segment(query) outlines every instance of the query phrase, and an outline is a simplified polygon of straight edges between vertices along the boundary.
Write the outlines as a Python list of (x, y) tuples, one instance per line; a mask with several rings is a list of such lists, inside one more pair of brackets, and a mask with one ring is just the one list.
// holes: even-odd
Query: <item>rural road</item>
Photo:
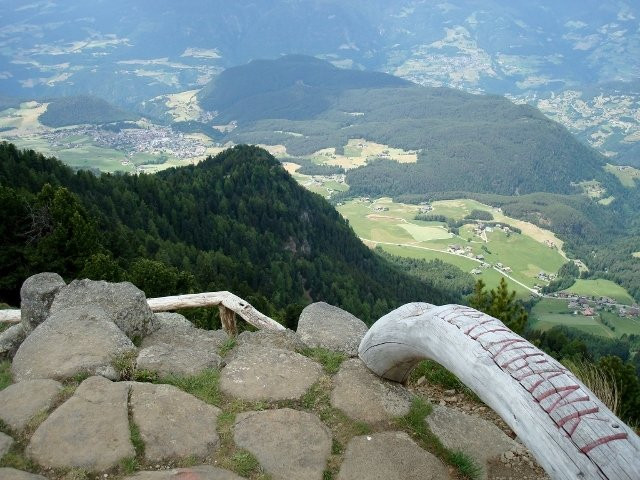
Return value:
[[(402, 243), (385, 242), (381, 241), (376, 241), (362, 237), (358, 237), (363, 241), (369, 242), (374, 244), (378, 244), (396, 246), (401, 246), (420, 249), (425, 250), (457, 256), (473, 261), (477, 263), (482, 264), (483, 262), (479, 260), (463, 255), (449, 252), (442, 250), (410, 244)], [(536, 296), (541, 296), (540, 294), (531, 288), (499, 269), (494, 266), (493, 269), (503, 276), (507, 278), (517, 284), (521, 286)]]

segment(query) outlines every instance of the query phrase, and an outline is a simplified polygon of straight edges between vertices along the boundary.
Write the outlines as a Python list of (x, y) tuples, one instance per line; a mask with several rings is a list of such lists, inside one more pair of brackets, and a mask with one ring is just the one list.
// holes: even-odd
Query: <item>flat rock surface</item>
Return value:
[(0, 468), (0, 479), (5, 480), (47, 480), (43, 476), (26, 472), (12, 468)]
[(92, 471), (101, 471), (116, 466), (122, 458), (135, 456), (135, 451), (130, 439), (127, 404), (128, 396), (128, 385), (121, 383), (114, 383), (102, 377), (95, 376), (87, 379), (79, 386), (73, 396), (51, 414), (35, 431), (25, 452), (38, 463), (44, 467), (63, 468), (79, 467)]
[(209, 454), (218, 446), (219, 440), (216, 430), (216, 421), (220, 410), (171, 385), (159, 385), (131, 382), (130, 404), (134, 422), (139, 428), (145, 447), (145, 459), (152, 462), (192, 456), (203, 458)]
[(519, 444), (510, 438), (494, 424), (478, 416), (470, 415), (448, 407), (437, 405), (433, 405), (433, 411), (425, 420), (433, 433), (440, 439), (444, 446), (452, 450), (459, 450), (465, 453), (475, 460), (483, 469), (483, 478), (487, 478), (487, 465), (489, 460), (499, 458), (503, 453), (519, 449)]
[(15, 380), (20, 381), (41, 378), (49, 378), (63, 380), (83, 371), (116, 379), (116, 373), (111, 364), (114, 358), (135, 348), (133, 344), (111, 320), (101, 308), (93, 306), (85, 306), (58, 310), (53, 313), (28, 336), (17, 351), (12, 364), (12, 372)]
[(234, 428), (234, 440), (236, 445), (247, 450), (253, 454), (268, 474), (275, 480), (303, 479), (308, 480), (321, 480), (331, 449), (331, 434), (327, 427), (323, 425), (318, 417), (309, 413), (286, 408), (282, 409), (240, 413), (237, 417)]
[(311, 347), (322, 347), (334, 351), (340, 352), (353, 357), (357, 356), (360, 342), (366, 333), (368, 328), (364, 322), (346, 311), (323, 302), (316, 302), (304, 308), (299, 319), (297, 331), (304, 343)]
[(19, 431), (23, 430), (34, 416), (40, 412), (47, 410), (52, 406), (54, 401), (62, 389), (62, 384), (56, 381), (48, 379), (38, 379), (34, 380), (29, 380), (10, 385), (0, 392), (0, 419), (6, 424), (14, 430)]
[(147, 336), (153, 329), (154, 317), (147, 303), (144, 293), (139, 289), (129, 282), (115, 283), (108, 283), (104, 281), (75, 280), (58, 292), (49, 311), (52, 313), (72, 307), (91, 306), (97, 306), (103, 309), (114, 323), (130, 338)]
[(220, 387), (225, 394), (249, 401), (265, 400), (270, 401), (299, 399), (320, 376), (322, 372), (322, 368), (319, 364), (300, 354), (286, 350), (246, 345), (236, 349), (231, 360), (221, 372)]
[(282, 331), (275, 331), (261, 330), (253, 332), (246, 331), (239, 334), (237, 338), (237, 346), (247, 345), (251, 345), (275, 348), (296, 351), (306, 348), (307, 346), (296, 332), (287, 329)]
[(356, 437), (351, 440), (347, 446), (343, 462), (338, 475), (338, 480), (439, 480), (449, 479), (448, 471), (444, 464), (435, 456), (419, 447), (405, 432), (396, 432), (392, 431)]
[(6, 454), (10, 449), (12, 446), (14, 442), (13, 438), (6, 434), (2, 432), (0, 432), (0, 458)]
[(230, 471), (208, 465), (201, 465), (188, 468), (181, 468), (159, 471), (142, 471), (132, 476), (125, 477), (125, 480), (242, 480), (243, 478)]
[(138, 355), (136, 367), (141, 370), (148, 370), (163, 375), (175, 374), (188, 376), (197, 374), (208, 368), (220, 368), (222, 360), (218, 353), (219, 349), (228, 338), (227, 334), (221, 330), (211, 331), (194, 328), (182, 315), (172, 314), (167, 314), (159, 320), (160, 326), (156, 331), (144, 339), (142, 343), (142, 349)]
[(360, 359), (351, 359), (342, 363), (341, 367), (334, 379), (334, 388), (331, 394), (331, 405), (341, 410), (351, 418), (369, 423), (377, 423), (396, 417), (406, 415), (409, 411), (411, 402), (410, 395), (402, 385), (382, 379), (371, 372)]

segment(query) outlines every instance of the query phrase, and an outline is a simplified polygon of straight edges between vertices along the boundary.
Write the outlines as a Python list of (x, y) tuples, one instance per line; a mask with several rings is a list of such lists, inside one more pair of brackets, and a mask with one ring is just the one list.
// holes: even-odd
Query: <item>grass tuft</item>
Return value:
[(120, 380), (133, 380), (135, 376), (137, 352), (135, 350), (131, 350), (123, 353), (114, 358), (111, 363), (117, 373)]
[(212, 369), (207, 369), (196, 375), (187, 377), (172, 375), (158, 379), (156, 383), (163, 383), (173, 385), (207, 403), (218, 406), (222, 398), (219, 387), (220, 374), (218, 370)]
[(470, 457), (466, 453), (459, 451), (456, 451), (449, 453), (448, 458), (449, 463), (457, 468), (464, 477), (475, 480), (482, 478), (482, 468)]
[(228, 338), (223, 344), (220, 348), (219, 353), (219, 355), (223, 357), (236, 346), (237, 342), (235, 338)]
[(145, 445), (143, 440), (138, 426), (130, 418), (129, 422), (130, 438), (135, 450), (136, 458), (144, 458), (145, 449)]
[(10, 361), (6, 360), (0, 362), (0, 391), (12, 384), (11, 365)]
[(73, 468), (67, 472), (62, 478), (64, 480), (89, 480), (89, 474), (86, 470), (79, 468)]
[(248, 477), (253, 474), (258, 472), (261, 468), (259, 463), (257, 459), (249, 452), (245, 450), (238, 450), (231, 458), (233, 469), (237, 474), (241, 476)]
[(127, 457), (120, 460), (120, 467), (124, 473), (130, 475), (134, 473), (139, 470), (140, 466), (138, 460), (134, 457)]
[(326, 373), (331, 374), (337, 373), (342, 362), (347, 358), (346, 355), (323, 348), (304, 348), (300, 353), (321, 363)]

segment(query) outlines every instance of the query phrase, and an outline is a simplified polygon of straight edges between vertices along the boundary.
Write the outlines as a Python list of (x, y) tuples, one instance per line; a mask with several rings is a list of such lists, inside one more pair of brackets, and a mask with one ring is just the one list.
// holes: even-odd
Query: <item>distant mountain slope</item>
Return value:
[(21, 282), (36, 271), (53, 270), (69, 277), (85, 275), (113, 280), (132, 279), (150, 296), (176, 294), (192, 289), (198, 291), (230, 290), (253, 303), (261, 311), (282, 317), (287, 307), (320, 299), (344, 307), (368, 321), (374, 320), (394, 306), (416, 300), (443, 303), (455, 301), (454, 296), (427, 282), (411, 278), (376, 255), (360, 242), (346, 222), (325, 200), (299, 186), (274, 158), (265, 151), (256, 147), (238, 146), (194, 166), (169, 170), (153, 175), (103, 175), (99, 177), (87, 172), (75, 172), (54, 159), (47, 159), (32, 151), (18, 152), (12, 144), (0, 144), (0, 293), (0, 300), (15, 303)]
[(227, 70), (201, 92), (200, 100), (206, 108), (219, 111), (219, 122), (238, 121), (238, 127), (228, 137), (235, 142), (284, 144), (291, 155), (306, 155), (323, 148), (344, 146), (350, 138), (362, 138), (396, 147), (420, 151), (417, 164), (400, 165), (394, 162), (378, 161), (349, 172), (348, 181), (354, 193), (368, 195), (391, 195), (456, 190), (512, 195), (540, 191), (559, 193), (576, 192), (572, 183), (605, 177), (603, 156), (580, 143), (563, 127), (547, 118), (534, 107), (514, 104), (503, 97), (470, 94), (446, 88), (421, 87), (381, 73), (344, 70), (312, 57), (294, 56), (268, 61), (255, 61), (244, 66)]
[(309, 119), (329, 108), (335, 96), (347, 90), (355, 89), (410, 86), (411, 82), (383, 73), (340, 69), (327, 62), (312, 57), (300, 55), (287, 55), (275, 60), (256, 60), (244, 65), (227, 69), (214, 79), (200, 92), (198, 97), (201, 105), (208, 110), (217, 110), (219, 114), (218, 121), (224, 122), (234, 120), (246, 122), (268, 118), (282, 118), (294, 120)]
[(54, 100), (50, 102), (45, 113), (38, 118), (42, 124), (52, 127), (59, 127), (82, 124), (100, 124), (139, 119), (139, 115), (134, 114), (114, 106), (99, 98), (90, 96), (84, 96), (65, 97)]

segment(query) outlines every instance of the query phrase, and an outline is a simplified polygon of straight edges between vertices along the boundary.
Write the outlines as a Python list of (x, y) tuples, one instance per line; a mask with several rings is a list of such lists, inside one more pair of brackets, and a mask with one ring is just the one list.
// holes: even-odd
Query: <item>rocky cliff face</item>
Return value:
[[(181, 315), (172, 313), (151, 314), (143, 293), (133, 285), (80, 280), (67, 285), (54, 274), (39, 274), (27, 280), (22, 289), (22, 322), (0, 335), (5, 357), (13, 358), (10, 368), (14, 382), (0, 392), (0, 479), (13, 480), (101, 478), (134, 478), (138, 480), (190, 479), (369, 479), (546, 478), (523, 447), (506, 434), (504, 425), (496, 426), (488, 410), (463, 394), (428, 385), (424, 378), (405, 386), (383, 380), (370, 372), (357, 356), (357, 346), (368, 329), (363, 322), (347, 312), (321, 302), (310, 305), (301, 314), (297, 332), (245, 331), (233, 339), (224, 332), (199, 330)], [(430, 399), (441, 403), (433, 409)]]

